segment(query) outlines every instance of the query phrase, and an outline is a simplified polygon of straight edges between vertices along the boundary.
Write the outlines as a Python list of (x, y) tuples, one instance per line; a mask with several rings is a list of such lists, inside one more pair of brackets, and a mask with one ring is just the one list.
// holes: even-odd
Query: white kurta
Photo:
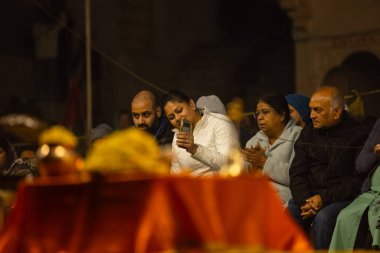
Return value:
[(183, 172), (183, 170), (189, 170), (193, 176), (202, 176), (215, 174), (228, 160), (229, 155), (232, 149), (239, 149), (240, 145), (237, 131), (235, 126), (227, 116), (215, 113), (211, 113), (205, 108), (202, 118), (193, 129), (194, 143), (198, 145), (196, 153), (192, 155), (182, 148), (179, 148), (176, 143), (178, 130), (176, 128), (172, 146), (173, 156), (174, 156), (171, 168), (171, 173), (176, 174)]

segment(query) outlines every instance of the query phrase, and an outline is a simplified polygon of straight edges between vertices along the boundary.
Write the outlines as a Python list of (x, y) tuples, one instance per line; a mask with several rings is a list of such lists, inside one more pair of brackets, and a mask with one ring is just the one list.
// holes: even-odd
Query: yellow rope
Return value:
[(371, 95), (378, 93), (380, 93), (380, 89), (378, 90), (374, 90), (366, 92), (360, 93), (356, 90), (354, 89), (350, 92), (352, 93), (351, 95), (347, 95), (343, 98), (348, 99), (354, 98), (354, 101), (349, 105), (348, 106), (349, 110), (354, 116), (359, 117), (363, 117), (365, 116), (364, 101), (363, 102), (362, 96)]
[(345, 99), (349, 99), (359, 97), (380, 93), (380, 89), (376, 90), (374, 90), (366, 92), (359, 93), (355, 90), (352, 90), (352, 94), (344, 96)]

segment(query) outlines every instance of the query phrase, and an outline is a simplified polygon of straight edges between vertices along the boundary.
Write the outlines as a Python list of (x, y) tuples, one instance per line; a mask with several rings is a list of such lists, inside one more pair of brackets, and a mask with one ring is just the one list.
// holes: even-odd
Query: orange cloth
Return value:
[(218, 178), (165, 177), (165, 178), (134, 180), (99, 180), (88, 183), (63, 183), (54, 185), (38, 181), (30, 185), (25, 184), (19, 189), (16, 204), (12, 211), (4, 231), (0, 238), (0, 252), (9, 253), (40, 252), (159, 252), (172, 249), (199, 250), (238, 248), (244, 249), (289, 250), (304, 252), (311, 249), (309, 242), (284, 209), (275, 192), (264, 177)]

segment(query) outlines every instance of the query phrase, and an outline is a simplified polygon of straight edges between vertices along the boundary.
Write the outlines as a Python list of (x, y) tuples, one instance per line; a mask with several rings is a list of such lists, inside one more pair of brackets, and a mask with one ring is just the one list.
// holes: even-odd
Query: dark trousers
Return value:
[(368, 250), (372, 249), (372, 244), (373, 238), (371, 233), (369, 229), (368, 218), (368, 208), (367, 208), (362, 217), (361, 220), (358, 230), (357, 235), (354, 246), (354, 249), (368, 249)]
[(312, 235), (313, 244), (315, 249), (328, 249), (330, 244), (336, 221), (337, 217), (342, 209), (346, 207), (351, 201), (337, 202), (328, 205), (324, 207), (317, 213), (315, 217), (308, 219), (302, 219), (300, 209), (293, 199), (291, 199), (288, 204), (288, 210), (293, 217), (303, 229), (307, 235), (313, 234)]

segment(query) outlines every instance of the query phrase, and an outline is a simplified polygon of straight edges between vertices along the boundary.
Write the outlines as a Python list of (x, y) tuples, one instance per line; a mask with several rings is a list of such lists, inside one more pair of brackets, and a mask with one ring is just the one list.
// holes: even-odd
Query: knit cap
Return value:
[(289, 94), (285, 96), (285, 97), (288, 103), (289, 104), (293, 106), (300, 115), (305, 123), (309, 123), (311, 122), (310, 113), (309, 103), (310, 99), (309, 97), (299, 94)]
[(205, 107), (211, 112), (222, 114), (226, 115), (226, 110), (224, 105), (219, 98), (215, 95), (211, 95), (207, 96), (202, 96), (197, 100), (196, 104), (197, 108), (201, 108)]
[(92, 143), (96, 140), (100, 138), (102, 138), (112, 133), (113, 131), (113, 130), (109, 125), (105, 124), (101, 124), (97, 126), (91, 131), (90, 138), (91, 143)]

